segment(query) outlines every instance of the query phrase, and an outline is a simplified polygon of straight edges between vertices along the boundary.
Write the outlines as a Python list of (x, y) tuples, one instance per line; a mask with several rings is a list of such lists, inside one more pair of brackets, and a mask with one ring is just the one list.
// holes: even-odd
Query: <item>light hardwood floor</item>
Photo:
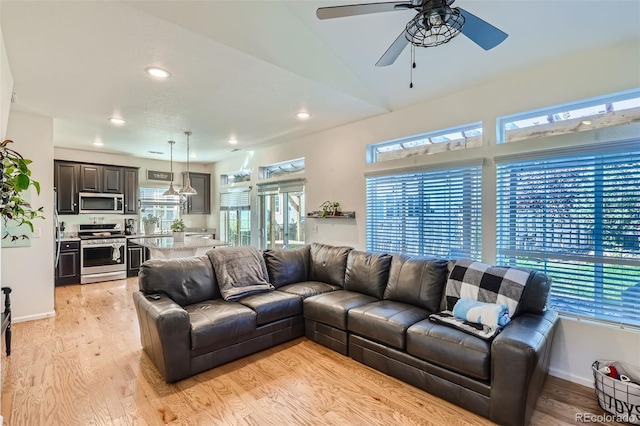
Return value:
[[(141, 348), (132, 292), (137, 291), (137, 277), (126, 280), (56, 288), (56, 318), (13, 324), (12, 356), (2, 358), (2, 379), (1, 412), (7, 425), (221, 425), (226, 424), (273, 425), (294, 424), (377, 425), (491, 425), (489, 421), (305, 339), (301, 338), (214, 369), (173, 385), (166, 385)], [(575, 424), (575, 413), (601, 414), (593, 390), (550, 377), (532, 420), (534, 425), (558, 425)]]

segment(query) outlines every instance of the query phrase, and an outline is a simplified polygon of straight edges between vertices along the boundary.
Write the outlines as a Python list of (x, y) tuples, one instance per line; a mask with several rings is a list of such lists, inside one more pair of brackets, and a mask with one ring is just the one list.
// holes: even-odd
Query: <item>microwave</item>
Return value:
[(105, 213), (124, 214), (124, 194), (93, 193), (79, 192), (79, 213)]

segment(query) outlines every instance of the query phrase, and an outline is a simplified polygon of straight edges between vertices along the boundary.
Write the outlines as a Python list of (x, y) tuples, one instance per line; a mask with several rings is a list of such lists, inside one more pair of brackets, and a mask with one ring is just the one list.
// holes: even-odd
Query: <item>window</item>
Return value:
[(300, 179), (262, 184), (258, 184), (258, 191), (261, 202), (261, 247), (265, 249), (274, 248), (295, 248), (305, 245), (305, 215), (304, 192), (304, 180)]
[(260, 168), (260, 174), (263, 179), (270, 178), (285, 177), (297, 174), (303, 173), (305, 169), (305, 159), (301, 158), (281, 163), (271, 165)]
[(251, 180), (251, 176), (250, 171), (246, 170), (242, 170), (227, 174), (220, 175), (220, 185), (227, 185), (239, 183), (244, 182), (248, 182)]
[(226, 192), (220, 194), (221, 227), (223, 239), (233, 246), (251, 245), (251, 222), (250, 199), (250, 190), (242, 190)]
[(640, 91), (636, 90), (582, 101), (566, 105), (562, 105), (505, 117), (498, 119), (498, 128), (499, 142), (511, 142), (583, 131), (637, 122), (640, 117)]
[(538, 269), (549, 275), (553, 280), (550, 299), (551, 307), (560, 311), (594, 319), (600, 319), (625, 324), (640, 325), (638, 310), (640, 303), (640, 151), (594, 153), (503, 163), (498, 165), (497, 176), (498, 209), (497, 218), (497, 253), (499, 263)]
[(482, 123), (478, 122), (472, 124), (436, 131), (401, 139), (374, 144), (368, 146), (367, 161), (369, 163), (409, 157), (416, 155), (431, 154), (439, 152), (472, 147), (482, 146)]
[[(161, 218), (157, 228), (158, 232), (170, 232), (172, 220), (180, 218), (181, 209), (183, 205), (181, 196), (165, 196), (161, 195), (166, 191), (166, 188), (146, 188), (140, 187), (140, 216), (143, 217), (150, 215)], [(138, 234), (143, 233), (143, 224), (140, 220)]]
[(467, 166), (467, 167), (384, 176), (368, 177), (366, 185), (367, 199), (367, 250), (381, 252), (443, 257), (481, 259), (481, 166)]

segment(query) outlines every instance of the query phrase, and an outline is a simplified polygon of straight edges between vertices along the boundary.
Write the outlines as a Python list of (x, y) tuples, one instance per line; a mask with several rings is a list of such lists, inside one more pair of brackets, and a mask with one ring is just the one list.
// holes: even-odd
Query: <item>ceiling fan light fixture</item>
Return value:
[(447, 5), (440, 8), (424, 10), (416, 15), (407, 25), (405, 35), (406, 39), (412, 44), (418, 47), (434, 47), (448, 42), (460, 33), (465, 21), (464, 17), (457, 8), (451, 8)]

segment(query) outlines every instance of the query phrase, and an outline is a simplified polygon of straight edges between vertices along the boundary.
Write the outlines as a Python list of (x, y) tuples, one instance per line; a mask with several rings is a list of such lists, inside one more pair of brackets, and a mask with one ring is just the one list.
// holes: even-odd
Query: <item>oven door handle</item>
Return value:
[[(83, 245), (82, 247), (83, 249), (94, 248), (94, 247), (97, 248), (113, 247), (113, 245), (114, 244), (116, 244), (116, 243), (114, 243), (112, 244), (99, 244)], [(126, 247), (126, 243), (118, 243), (117, 244), (120, 244), (121, 248), (124, 247)]]

